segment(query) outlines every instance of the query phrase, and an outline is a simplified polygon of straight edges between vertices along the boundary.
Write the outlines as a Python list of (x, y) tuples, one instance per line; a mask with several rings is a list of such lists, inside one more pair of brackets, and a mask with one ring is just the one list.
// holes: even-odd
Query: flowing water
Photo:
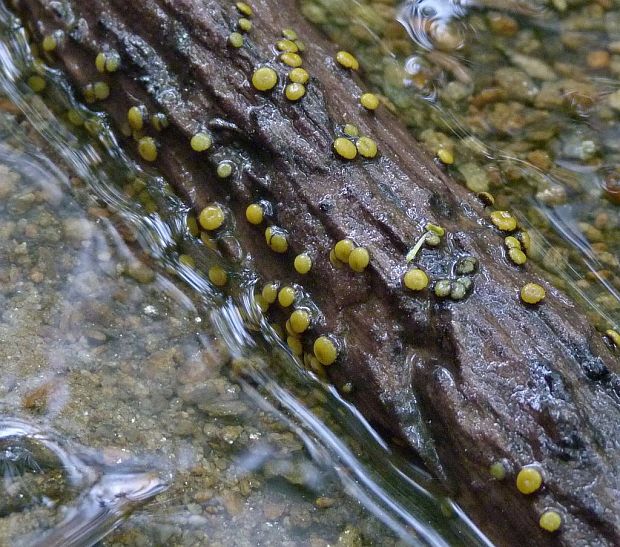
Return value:
[[(196, 237), (188, 208), (155, 171), (144, 172), (122, 151), (106, 118), (77, 102), (62, 75), (34, 61), (21, 25), (3, 6), (0, 10), (0, 340), (0, 462), (3, 494), (0, 503), (0, 544), (91, 545), (102, 539), (104, 545), (257, 545), (484, 545), (488, 543), (429, 475), (389, 447), (333, 388), (294, 359), (254, 303), (255, 272), (225, 263), (210, 241)], [(535, 4), (422, 1), (404, 3), (302, 0), (303, 12), (336, 40), (352, 46), (370, 82), (435, 155), (443, 147), (456, 158), (447, 168), (474, 191), (491, 191), (534, 229), (538, 261), (552, 272), (558, 284), (579, 294), (600, 328), (618, 328), (618, 214), (613, 199), (617, 160), (613, 126), (616, 55), (611, 46), (620, 20), (604, 1)], [(605, 44), (609, 62), (592, 77), (567, 77), (550, 60), (554, 43), (541, 40), (542, 32), (565, 39), (569, 30), (576, 44), (569, 60), (574, 65), (586, 44)], [(225, 293), (211, 282), (206, 272), (220, 266), (229, 279)], [(557, 93), (573, 102), (552, 107), (535, 100), (557, 101)], [(556, 73), (556, 78), (543, 77), (542, 63)], [(492, 46), (486, 43), (490, 27), (495, 32)], [(497, 74), (508, 58), (511, 69)], [(42, 79), (46, 88), (33, 93)], [(544, 61), (538, 59), (544, 41)]]

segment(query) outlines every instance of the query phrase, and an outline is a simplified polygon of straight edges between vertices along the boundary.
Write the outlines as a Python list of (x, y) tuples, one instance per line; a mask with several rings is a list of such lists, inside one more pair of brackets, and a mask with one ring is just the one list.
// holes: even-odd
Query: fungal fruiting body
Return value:
[(206, 230), (212, 231), (221, 227), (224, 222), (225, 216), (223, 211), (219, 205), (213, 204), (214, 205), (209, 205), (202, 210), (199, 215), (199, 224)]
[(322, 365), (327, 366), (333, 364), (337, 358), (338, 354), (338, 350), (334, 342), (329, 338), (325, 336), (321, 336), (315, 340), (313, 347), (314, 354), (316, 358)]
[(363, 247), (357, 247), (351, 251), (348, 258), (348, 263), (351, 269), (356, 272), (360, 273), (364, 271), (368, 265), (370, 260), (370, 255), (367, 249)]
[(546, 295), (545, 291), (543, 287), (537, 284), (533, 283), (528, 283), (523, 286), (520, 292), (520, 296), (522, 301), (528, 304), (536, 304), (540, 302), (544, 299)]
[(352, 69), (350, 70), (355, 70), (359, 69), (359, 63), (355, 57), (350, 53), (342, 50), (336, 53), (336, 60), (339, 64), (345, 68)]
[(277, 83), (278, 79), (277, 74), (272, 68), (266, 67), (259, 67), (254, 73), (252, 77), (252, 84), (257, 90), (262, 91), (267, 91), (273, 89)]
[(429, 283), (429, 279), (426, 273), (422, 269), (414, 268), (407, 271), (403, 277), (403, 283), (408, 290), (416, 291), (420, 291), (426, 288)]
[(508, 211), (493, 211), (490, 217), (493, 224), (500, 230), (510, 232), (515, 230), (517, 226), (517, 222), (516, 218), (511, 215)]
[(541, 488), (543, 480), (542, 475), (539, 470), (534, 467), (528, 466), (530, 467), (525, 467), (520, 470), (516, 478), (516, 486), (520, 493), (527, 495), (532, 494)]
[(333, 146), (336, 153), (341, 157), (345, 159), (350, 160), (354, 159), (357, 155), (357, 150), (356, 146), (353, 142), (348, 139), (341, 137), (339, 137), (334, 140)]

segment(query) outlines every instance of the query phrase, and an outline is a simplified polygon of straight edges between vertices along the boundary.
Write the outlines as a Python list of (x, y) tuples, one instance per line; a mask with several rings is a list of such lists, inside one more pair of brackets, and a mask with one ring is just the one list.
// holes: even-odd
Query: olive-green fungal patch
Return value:
[(192, 136), (190, 143), (191, 149), (197, 152), (202, 152), (207, 150), (211, 147), (212, 143), (212, 139), (210, 135), (204, 132), (199, 132)]
[(298, 53), (299, 49), (296, 43), (292, 41), (287, 39), (285, 39), (276, 41), (276, 49), (282, 52)]
[(353, 160), (357, 155), (357, 148), (355, 144), (351, 141), (343, 137), (339, 137), (334, 140), (333, 147), (336, 153), (341, 157), (348, 160)]
[(451, 282), (449, 279), (441, 279), (436, 282), (434, 287), (434, 291), (435, 295), (441, 298), (448, 297), (452, 289)]
[(138, 142), (138, 151), (141, 157), (146, 161), (153, 162), (157, 160), (158, 152), (157, 145), (155, 141), (152, 137), (141, 137)]
[(284, 308), (290, 307), (294, 303), (296, 295), (294, 287), (289, 286), (284, 286), (278, 293), (278, 303)]
[(299, 52), (304, 52), (306, 49), (305, 43), (301, 40), (297, 39), (296, 41), (295, 39), (295, 44), (297, 45)]
[(244, 44), (244, 39), (243, 35), (238, 32), (232, 32), (228, 37), (228, 44), (235, 48), (241, 48)]
[(179, 262), (180, 264), (193, 269), (196, 266), (194, 258), (192, 256), (185, 254), (180, 254), (179, 257)]
[(110, 90), (109, 86), (106, 82), (98, 81), (93, 84), (93, 89), (94, 95), (96, 100), (104, 100), (108, 98), (110, 94)]
[(557, 531), (561, 528), (562, 524), (562, 518), (559, 512), (552, 510), (547, 510), (540, 516), (539, 523), (540, 528), (548, 532), (553, 533)]
[(429, 246), (434, 247), (438, 246), (441, 242), (441, 237), (436, 233), (430, 231), (425, 234), (424, 239), (424, 243)]
[(278, 297), (278, 283), (266, 283), (263, 288), (261, 294), (264, 300), (270, 304), (274, 303)]
[(254, 203), (249, 205), (246, 209), (246, 213), (245, 211), (247, 221), (252, 224), (257, 225), (261, 224), (264, 218), (264, 210), (261, 204)]
[(526, 255), (530, 253), (531, 247), (531, 238), (529, 234), (526, 230), (522, 230), (516, 235), (521, 244), (521, 248)]
[(134, 106), (129, 108), (127, 115), (127, 119), (130, 127), (135, 131), (141, 131), (144, 126), (144, 121), (146, 114), (146, 108), (142, 106)]
[(478, 266), (478, 261), (475, 257), (471, 256), (467, 256), (458, 260), (456, 264), (455, 270), (457, 274), (462, 275), (466, 275), (471, 274), (475, 272)]
[(445, 233), (445, 229), (441, 226), (432, 223), (428, 223), (424, 226), (426, 230), (434, 233), (440, 237), (444, 237)]
[(289, 80), (293, 83), (305, 85), (309, 80), (310, 76), (308, 72), (304, 69), (300, 67), (294, 68), (288, 73)]
[(338, 356), (338, 349), (335, 343), (328, 336), (321, 336), (316, 339), (313, 345), (313, 351), (316, 358), (322, 366), (328, 366), (334, 363)]
[(454, 162), (454, 155), (452, 151), (446, 148), (440, 148), (437, 153), (438, 158), (443, 164), (448, 165), (452, 165)]
[(349, 255), (348, 260), (349, 267), (354, 271), (358, 273), (362, 272), (366, 269), (369, 264), (370, 260), (370, 253), (366, 248), (362, 247), (357, 247), (353, 249)]
[(33, 92), (39, 93), (45, 90), (46, 86), (46, 80), (41, 76), (37, 75), (33, 75), (28, 78), (27, 83)]
[(356, 143), (356, 147), (359, 154), (363, 157), (371, 159), (376, 157), (378, 150), (376, 142), (372, 139), (364, 136), (358, 139)]
[(83, 125), (84, 121), (83, 118), (77, 110), (73, 109), (67, 111), (67, 118), (71, 124), (76, 125), (74, 126), (79, 126)]
[(309, 328), (311, 321), (310, 315), (307, 310), (299, 309), (294, 311), (291, 315), (289, 320), (292, 331), (296, 334), (301, 334)]
[(209, 204), (200, 213), (198, 219), (200, 226), (204, 229), (210, 231), (216, 230), (222, 226), (225, 220), (225, 214), (222, 208), (217, 204)]
[(257, 90), (262, 91), (268, 91), (274, 88), (278, 81), (278, 77), (276, 71), (269, 67), (261, 67), (256, 69), (252, 77), (252, 84)]
[(516, 237), (512, 236), (507, 236), (504, 240), (505, 245), (509, 250), (512, 249), (516, 249), (521, 250), (521, 244), (519, 240)]
[(298, 35), (296, 31), (292, 29), (288, 28), (282, 30), (282, 36), (287, 39), (293, 41), (297, 40), (298, 39)]
[(489, 472), (492, 477), (496, 480), (501, 481), (505, 479), (507, 473), (506, 468), (502, 462), (494, 462), (489, 468)]
[(169, 121), (166, 115), (161, 112), (157, 112), (150, 117), (150, 121), (151, 125), (156, 131), (160, 132), (169, 126)]
[(335, 268), (339, 269), (343, 268), (345, 264), (344, 262), (339, 260), (336, 256), (334, 249), (331, 249), (329, 254), (329, 258), (330, 262)]
[(516, 478), (516, 486), (519, 492), (525, 495), (529, 495), (539, 490), (543, 482), (543, 478), (541, 473), (537, 468), (530, 466), (521, 469)]
[(280, 61), (289, 66), (295, 68), (301, 67), (303, 61), (300, 55), (296, 53), (288, 52), (284, 52), (279, 57)]
[(56, 37), (52, 34), (45, 36), (41, 42), (41, 46), (44, 51), (48, 53), (52, 52), (57, 49), (58, 43)]
[(300, 99), (304, 96), (306, 92), (306, 87), (302, 84), (295, 83), (291, 83), (286, 85), (285, 90), (285, 95), (289, 101), (296, 101)]
[(236, 5), (237, 10), (242, 14), (248, 17), (250, 17), (253, 15), (253, 11), (250, 5), (249, 5), (245, 2), (237, 2)]
[(468, 291), (471, 286), (471, 279), (467, 278), (459, 278), (451, 283), (450, 298), (454, 300), (459, 300), (463, 299), (467, 295)]
[(380, 104), (379, 98), (375, 94), (371, 93), (363, 93), (360, 98), (360, 104), (366, 109), (372, 111), (376, 110)]
[(350, 239), (344, 239), (337, 242), (333, 250), (334, 250), (335, 258), (344, 263), (348, 263), (349, 256), (355, 247), (355, 243)]
[(406, 288), (413, 291), (420, 291), (426, 288), (429, 283), (429, 279), (427, 274), (422, 270), (418, 268), (412, 268), (405, 273), (403, 277), (403, 283)]
[(516, 218), (507, 211), (500, 210), (492, 212), (490, 216), (491, 222), (499, 229), (503, 231), (509, 232), (514, 231), (517, 227), (517, 222)]
[(356, 138), (357, 137), (359, 137), (359, 131), (358, 127), (353, 124), (348, 123), (343, 126), (343, 133), (348, 136)]
[(345, 68), (353, 70), (359, 70), (359, 63), (357, 59), (350, 53), (342, 50), (337, 52), (336, 56), (336, 60), (338, 64)]
[(615, 347), (620, 349), (620, 333), (613, 329), (606, 329), (605, 334), (611, 341), (614, 345)]
[(216, 170), (217, 176), (222, 179), (227, 178), (231, 176), (233, 171), (233, 163), (227, 160), (225, 160), (218, 163)]
[(294, 267), (296, 271), (300, 274), (305, 275), (311, 270), (312, 266), (312, 260), (310, 256), (306, 253), (301, 253), (295, 257), (294, 262)]
[(522, 265), (526, 263), (527, 259), (526, 255), (521, 249), (517, 248), (512, 248), (508, 250), (508, 256), (513, 263), (517, 265)]
[(240, 18), (237, 23), (237, 25), (240, 31), (248, 33), (252, 28), (253, 24), (252, 23), (249, 19), (245, 18)]
[(533, 283), (528, 283), (522, 287), (520, 293), (520, 297), (523, 302), (529, 304), (536, 304), (540, 302), (544, 299), (546, 295), (545, 291), (543, 287), (537, 284)]
[(198, 224), (198, 222), (195, 216), (191, 214), (187, 216), (186, 221), (186, 225), (189, 232), (193, 237), (198, 237), (200, 234), (200, 230)]
[(97, 54), (95, 60), (95, 64), (97, 71), (101, 73), (110, 72), (110, 73), (115, 72), (119, 69), (120, 65), (120, 56), (115, 52), (109, 52), (107, 53), (101, 52)]

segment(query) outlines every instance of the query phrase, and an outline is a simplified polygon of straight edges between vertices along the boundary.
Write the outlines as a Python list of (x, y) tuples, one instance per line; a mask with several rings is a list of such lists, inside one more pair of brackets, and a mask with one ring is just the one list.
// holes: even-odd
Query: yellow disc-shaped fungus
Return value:
[(350, 268), (356, 272), (363, 272), (368, 265), (370, 260), (370, 256), (368, 250), (363, 247), (357, 247), (351, 251), (349, 256), (348, 261)]
[(101, 52), (99, 53), (98, 53), (95, 60), (95, 64), (97, 71), (101, 73), (105, 72), (106, 68), (106, 57), (105, 53)]
[(355, 144), (351, 141), (343, 137), (335, 138), (334, 144), (333, 142), (334, 149), (338, 155), (345, 159), (350, 160), (354, 159), (357, 155), (357, 149)]
[(108, 98), (110, 93), (110, 89), (107, 83), (99, 81), (94, 83), (93, 87), (94, 95), (97, 100), (104, 100)]
[(429, 279), (426, 273), (422, 270), (417, 268), (413, 268), (406, 272), (403, 278), (403, 282), (405, 287), (413, 291), (419, 291), (425, 289), (429, 283)]
[(282, 34), (286, 39), (291, 40), (295, 40), (299, 37), (296, 31), (290, 28), (287, 28), (282, 30)]
[(296, 334), (300, 334), (306, 331), (310, 324), (310, 317), (309, 313), (305, 310), (295, 310), (291, 315), (289, 320), (292, 331)]
[(252, 77), (252, 84), (257, 90), (262, 91), (267, 91), (273, 89), (277, 83), (278, 79), (277, 74), (272, 68), (266, 67), (262, 67), (257, 69), (254, 73)]
[(128, 122), (131, 128), (136, 131), (140, 131), (143, 129), (144, 121), (143, 111), (140, 107), (134, 106), (128, 110), (127, 116)]
[(343, 132), (347, 135), (353, 137), (358, 137), (359, 135), (359, 129), (353, 124), (347, 123), (349, 124), (345, 124), (343, 128)]
[(286, 286), (279, 290), (278, 297), (278, 301), (281, 306), (286, 308), (293, 304), (295, 297), (295, 291), (291, 286)]
[(520, 265), (524, 265), (527, 260), (526, 256), (521, 249), (517, 248), (510, 248), (508, 252), (509, 257), (514, 264)]
[(262, 292), (263, 299), (270, 304), (274, 303), (278, 296), (278, 288), (277, 284), (273, 283), (268, 283), (263, 287)]
[(437, 156), (442, 163), (448, 165), (450, 165), (454, 163), (454, 157), (453, 152), (445, 148), (440, 148), (437, 153)]
[(303, 354), (303, 347), (301, 342), (297, 337), (293, 336), (288, 336), (287, 339), (287, 344), (291, 350), (293, 354), (299, 356)]
[(557, 511), (549, 510), (544, 512), (541, 516), (539, 520), (539, 526), (546, 531), (552, 533), (557, 531), (561, 527), (562, 523), (562, 519), (560, 514)]
[(270, 247), (273, 251), (281, 254), (285, 253), (288, 249), (288, 240), (286, 234), (282, 232), (275, 232), (272, 236), (269, 243)]
[(31, 89), (36, 93), (43, 91), (46, 87), (46, 82), (44, 78), (38, 75), (33, 75), (28, 78), (28, 84)]
[(52, 35), (49, 35), (45, 36), (42, 42), (42, 46), (43, 50), (47, 52), (51, 52), (55, 50), (57, 46), (57, 42), (56, 38)]
[(520, 292), (520, 296), (522, 301), (528, 304), (536, 304), (543, 300), (546, 295), (545, 291), (543, 287), (537, 284), (533, 283), (528, 283), (523, 286)]
[(243, 35), (237, 32), (233, 32), (229, 35), (228, 39), (228, 43), (233, 47), (237, 48), (241, 48), (244, 44), (244, 40)]
[(200, 132), (191, 137), (190, 143), (191, 149), (197, 152), (202, 152), (210, 148), (212, 144), (212, 140), (210, 136), (204, 132)]
[(253, 11), (251, 7), (246, 3), (241, 1), (236, 3), (236, 6), (239, 12), (246, 16), (251, 17), (253, 13)]
[(540, 471), (533, 467), (524, 467), (519, 472), (516, 479), (516, 486), (520, 493), (527, 495), (531, 494), (540, 489), (543, 481)]
[(334, 342), (329, 338), (325, 336), (321, 336), (315, 340), (313, 347), (313, 351), (316, 358), (322, 365), (327, 366), (333, 364), (338, 355), (338, 351)]
[(105, 70), (108, 72), (114, 72), (118, 70), (120, 66), (120, 57), (115, 51), (106, 55), (105, 66)]
[(276, 42), (276, 47), (279, 51), (286, 52), (297, 53), (299, 50), (298, 46), (292, 41), (287, 39), (283, 39)]
[(264, 218), (264, 212), (263, 207), (259, 204), (250, 204), (246, 209), (246, 218), (249, 223), (256, 225), (260, 224)]
[(288, 77), (292, 83), (305, 84), (309, 81), (309, 73), (305, 69), (301, 68), (294, 68), (289, 72)]
[(232, 173), (233, 169), (231, 162), (227, 161), (223, 161), (218, 164), (216, 171), (219, 178), (225, 178), (229, 177)]
[(145, 160), (151, 162), (155, 161), (157, 158), (157, 146), (155, 140), (151, 137), (142, 137), (138, 142), (138, 151), (141, 157)]
[(364, 93), (360, 98), (360, 104), (365, 108), (369, 110), (373, 110), (377, 109), (380, 103), (378, 98), (375, 94), (371, 93)]
[(342, 66), (356, 71), (359, 67), (359, 63), (355, 57), (351, 53), (344, 51), (339, 51), (336, 55), (336, 61)]
[(509, 249), (516, 249), (521, 250), (521, 244), (518, 239), (513, 236), (507, 236), (504, 240), (505, 246)]
[(492, 223), (500, 230), (509, 232), (515, 230), (517, 226), (517, 222), (516, 218), (511, 215), (508, 211), (493, 211), (490, 216)]
[(304, 84), (292, 83), (285, 86), (285, 94), (287, 98), (292, 101), (296, 101), (302, 98), (305, 94), (306, 90)]
[(294, 267), (297, 272), (301, 274), (307, 274), (311, 270), (312, 266), (312, 260), (309, 255), (305, 253), (301, 253), (295, 257), (294, 262)]
[(199, 224), (205, 229), (211, 231), (220, 228), (224, 222), (225, 218), (224, 212), (220, 206), (215, 203), (204, 208), (199, 215)]
[(180, 254), (179, 257), (179, 261), (181, 264), (186, 266), (190, 268), (195, 268), (195, 262), (194, 258), (189, 255), (184, 254)]
[(238, 29), (244, 32), (249, 32), (252, 28), (252, 23), (249, 19), (245, 18), (240, 18), (238, 21)]
[(226, 285), (227, 281), (227, 274), (225, 270), (221, 267), (216, 265), (209, 268), (208, 272), (208, 276), (211, 282), (215, 285), (219, 287)]
[(620, 333), (612, 329), (609, 329), (605, 331), (606, 336), (611, 340), (616, 347), (620, 348)]
[(303, 62), (302, 58), (299, 54), (290, 52), (280, 54), (280, 58), (281, 62), (293, 68), (297, 68), (301, 66)]
[(494, 462), (489, 468), (489, 472), (494, 479), (501, 481), (506, 477), (506, 469), (504, 465), (500, 462)]
[(355, 247), (355, 243), (350, 239), (344, 239), (337, 242), (334, 248), (334, 253), (336, 258), (342, 262), (347, 263), (351, 253)]
[(377, 156), (378, 151), (376, 142), (372, 139), (368, 137), (362, 137), (357, 140), (356, 147), (360, 155), (366, 158), (373, 158)]

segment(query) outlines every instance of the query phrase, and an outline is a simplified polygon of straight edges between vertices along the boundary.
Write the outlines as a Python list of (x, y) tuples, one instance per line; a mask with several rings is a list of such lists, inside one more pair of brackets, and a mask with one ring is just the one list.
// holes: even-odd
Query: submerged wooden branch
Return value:
[[(231, 1), (149, 0), (131, 4), (123, 0), (68, 0), (62, 3), (39, 0), (17, 0), (16, 9), (30, 23), (38, 41), (60, 29), (64, 34), (54, 53), (79, 88), (104, 78), (110, 83), (111, 96), (100, 104), (124, 128), (129, 107), (143, 105), (151, 112), (164, 111), (171, 125), (160, 133), (148, 131), (159, 143), (156, 165), (198, 211), (213, 201), (224, 205), (230, 213), (226, 227), (234, 226), (244, 253), (227, 246), (226, 251), (242, 260), (251, 257), (252, 266), (267, 280), (299, 283), (308, 291), (324, 315), (302, 338), (307, 352), (318, 335), (331, 334), (343, 343), (338, 360), (326, 370), (335, 385), (353, 384), (350, 397), (371, 422), (406, 441), (447, 485), (484, 531), (500, 544), (614, 545), (620, 543), (620, 389), (618, 358), (566, 297), (542, 281), (532, 266), (518, 267), (507, 260), (503, 246), (504, 235), (489, 220), (490, 209), (451, 180), (425, 156), (416, 142), (384, 108), (370, 114), (357, 104), (362, 90), (355, 77), (333, 60), (336, 49), (300, 19), (293, 0), (254, 0), (253, 28), (240, 49), (227, 43), (241, 16)], [(303, 31), (303, 64), (312, 76), (305, 97), (294, 103), (283, 92), (289, 68), (279, 60), (274, 45), (288, 26)], [(447, 231), (438, 247), (423, 246), (413, 262), (431, 277), (431, 288), (414, 293), (403, 288), (402, 277), (408, 267), (405, 257), (430, 222)], [(378, 142), (380, 154), (376, 159), (345, 161), (333, 152), (333, 141), (347, 122)], [(263, 229), (245, 222), (245, 207), (257, 200), (267, 200), (274, 209), (270, 221), (288, 232), (288, 252), (279, 255), (266, 247)], [(370, 251), (370, 265), (362, 274), (333, 266), (328, 256), (335, 243), (346, 237)], [(471, 278), (470, 294), (462, 300), (437, 297), (431, 289), (439, 279)], [(518, 471), (528, 465), (539, 466), (544, 485), (530, 496), (520, 493), (514, 483)], [(249, 81), (258, 66), (270, 66), (279, 74), (276, 88), (259, 93)], [(522, 303), (518, 290), (529, 281), (546, 286), (547, 298), (535, 307)], [(97, 53), (114, 51), (120, 55), (120, 70), (102, 77), (94, 66)], [(539, 516), (550, 508), (564, 519), (560, 533), (553, 536), (539, 527)], [(210, 132), (214, 144), (207, 152), (192, 152), (189, 139), (201, 130)], [(304, 276), (294, 273), (293, 256), (306, 251), (313, 260), (312, 272)], [(215, 177), (214, 164), (229, 158), (237, 170), (227, 182)], [(478, 271), (457, 273), (459, 260), (475, 256)], [(493, 465), (496, 473), (506, 472), (505, 480), (494, 479), (488, 469)]]

